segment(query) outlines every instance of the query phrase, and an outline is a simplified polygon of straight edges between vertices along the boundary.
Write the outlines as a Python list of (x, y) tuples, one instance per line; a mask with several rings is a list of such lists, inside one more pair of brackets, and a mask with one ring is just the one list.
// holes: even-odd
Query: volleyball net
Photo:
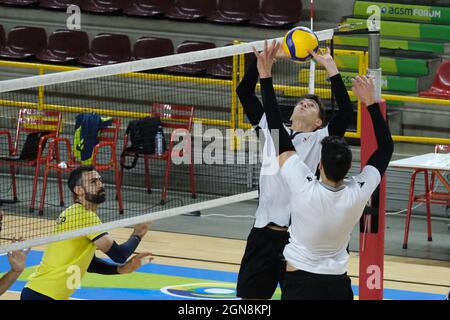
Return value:
[[(0, 81), (0, 208), (4, 213), (0, 235), (0, 253), (39, 245), (131, 225), (257, 198), (262, 146), (247, 120), (236, 94), (236, 87), (244, 75), (246, 65), (254, 58), (252, 47), (262, 51), (264, 41), (258, 41), (117, 64), (60, 72), (48, 65), (49, 74)], [(81, 222), (79, 228), (55, 231), (56, 223), (61, 212), (74, 203), (74, 199), (67, 185), (67, 179), (72, 169), (81, 164), (93, 164), (102, 177), (106, 191), (106, 202), (100, 205), (97, 213), (102, 223), (93, 226), (92, 221)], [(309, 74), (310, 63), (298, 63), (280, 58), (273, 67), (274, 84), (283, 116), (288, 119), (300, 96), (308, 93), (313, 82), (315, 91), (323, 100), (328, 110), (332, 109), (333, 101), (326, 73), (317, 66), (314, 77)], [(139, 154), (136, 163), (129, 124), (135, 120), (158, 116), (163, 128), (166, 152)], [(316, 32), (322, 48), (332, 46), (333, 29)], [(11, 243), (14, 238), (24, 238), (23, 242)], [(256, 93), (260, 98), (259, 85)]]

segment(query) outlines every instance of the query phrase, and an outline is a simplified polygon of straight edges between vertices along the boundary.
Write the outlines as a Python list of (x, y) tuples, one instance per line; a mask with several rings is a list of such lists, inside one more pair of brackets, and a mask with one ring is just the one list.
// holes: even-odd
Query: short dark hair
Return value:
[(319, 118), (323, 121), (321, 122), (325, 123), (326, 119), (325, 109), (321, 100), (319, 96), (314, 94), (306, 94), (302, 96), (301, 96), (297, 104), (301, 101), (305, 99), (309, 99), (315, 101), (317, 104), (319, 108)]
[(324, 171), (327, 178), (335, 182), (338, 182), (344, 179), (350, 168), (352, 160), (352, 153), (347, 143), (343, 137), (333, 136), (327, 136), (322, 141), (321, 160)]
[(74, 189), (76, 186), (80, 185), (83, 173), (86, 172), (90, 172), (95, 170), (95, 168), (96, 167), (83, 165), (78, 167), (71, 172), (69, 177), (68, 180), (68, 186), (71, 191), (71, 192), (75, 194)]

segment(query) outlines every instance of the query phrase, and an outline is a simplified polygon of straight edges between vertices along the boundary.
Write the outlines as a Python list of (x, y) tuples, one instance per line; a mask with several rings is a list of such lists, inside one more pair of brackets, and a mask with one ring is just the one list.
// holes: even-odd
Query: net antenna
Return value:
[[(311, 59), (310, 66), (310, 71), (309, 88), (308, 90), (309, 94), (314, 94), (315, 92), (315, 67), (316, 63), (315, 63), (314, 59)], [(314, 19), (314, 0), (310, 0), (310, 27), (311, 31), (314, 31), (313, 27)]]

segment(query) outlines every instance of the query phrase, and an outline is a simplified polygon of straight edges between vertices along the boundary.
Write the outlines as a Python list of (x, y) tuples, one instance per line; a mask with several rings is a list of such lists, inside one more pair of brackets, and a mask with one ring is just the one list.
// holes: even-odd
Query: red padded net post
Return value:
[[(384, 174), (379, 186), (372, 195), (360, 221), (360, 253), (359, 276), (359, 300), (383, 300), (384, 250), (385, 209), (386, 193), (386, 178)], [(377, 144), (370, 115), (364, 105), (361, 109), (361, 169), (365, 166), (369, 158), (376, 149)], [(380, 108), (384, 118), (386, 118), (386, 105), (385, 101), (380, 101)]]

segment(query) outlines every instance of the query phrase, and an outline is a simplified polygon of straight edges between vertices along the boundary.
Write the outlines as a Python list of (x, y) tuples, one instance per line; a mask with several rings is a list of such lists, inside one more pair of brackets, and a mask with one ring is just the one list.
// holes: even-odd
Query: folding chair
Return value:
[[(195, 180), (194, 165), (192, 157), (192, 146), (190, 134), (192, 129), (194, 110), (193, 106), (176, 105), (172, 104), (153, 103), (151, 109), (151, 116), (158, 116), (160, 117), (163, 128), (173, 129), (170, 135), (170, 141), (168, 145), (167, 150), (160, 155), (152, 154), (144, 154), (145, 180), (148, 194), (152, 192), (151, 187), (151, 180), (149, 166), (149, 160), (162, 160), (166, 161), (163, 186), (160, 204), (163, 205), (167, 202), (167, 193), (172, 159), (176, 157), (184, 157), (183, 150), (177, 152), (174, 148), (174, 144), (175, 138), (179, 135), (185, 135), (187, 146), (186, 150), (189, 154), (189, 173), (191, 193), (192, 198), (196, 198), (195, 189)], [(127, 152), (126, 150), (128, 143), (128, 135), (124, 135), (124, 140), (122, 158), (129, 157), (136, 155), (132, 152)], [(121, 168), (121, 175), (123, 178), (123, 168)]]
[[(62, 116), (61, 112), (55, 111), (44, 111), (32, 109), (21, 109), (19, 113), (14, 142), (14, 144), (9, 130), (0, 130), (0, 135), (6, 136), (8, 143), (8, 156), (4, 157), (0, 157), (0, 163), (4, 163), (9, 164), (12, 181), (13, 200), (17, 202), (17, 190), (15, 174), (15, 168), (21, 166), (30, 167), (34, 167), (34, 177), (32, 195), (29, 211), (33, 213), (40, 167), (51, 156), (48, 148), (46, 149), (47, 154), (44, 152), (47, 140), (51, 138), (57, 138), (61, 129), (62, 123)], [(23, 134), (28, 134), (26, 142), (27, 146), (20, 151), (19, 143)], [(61, 175), (58, 173), (58, 188), (61, 196), (62, 192), (62, 184)], [(56, 148), (52, 156), (59, 158), (59, 153)], [(60, 206), (65, 205), (61, 199)]]

